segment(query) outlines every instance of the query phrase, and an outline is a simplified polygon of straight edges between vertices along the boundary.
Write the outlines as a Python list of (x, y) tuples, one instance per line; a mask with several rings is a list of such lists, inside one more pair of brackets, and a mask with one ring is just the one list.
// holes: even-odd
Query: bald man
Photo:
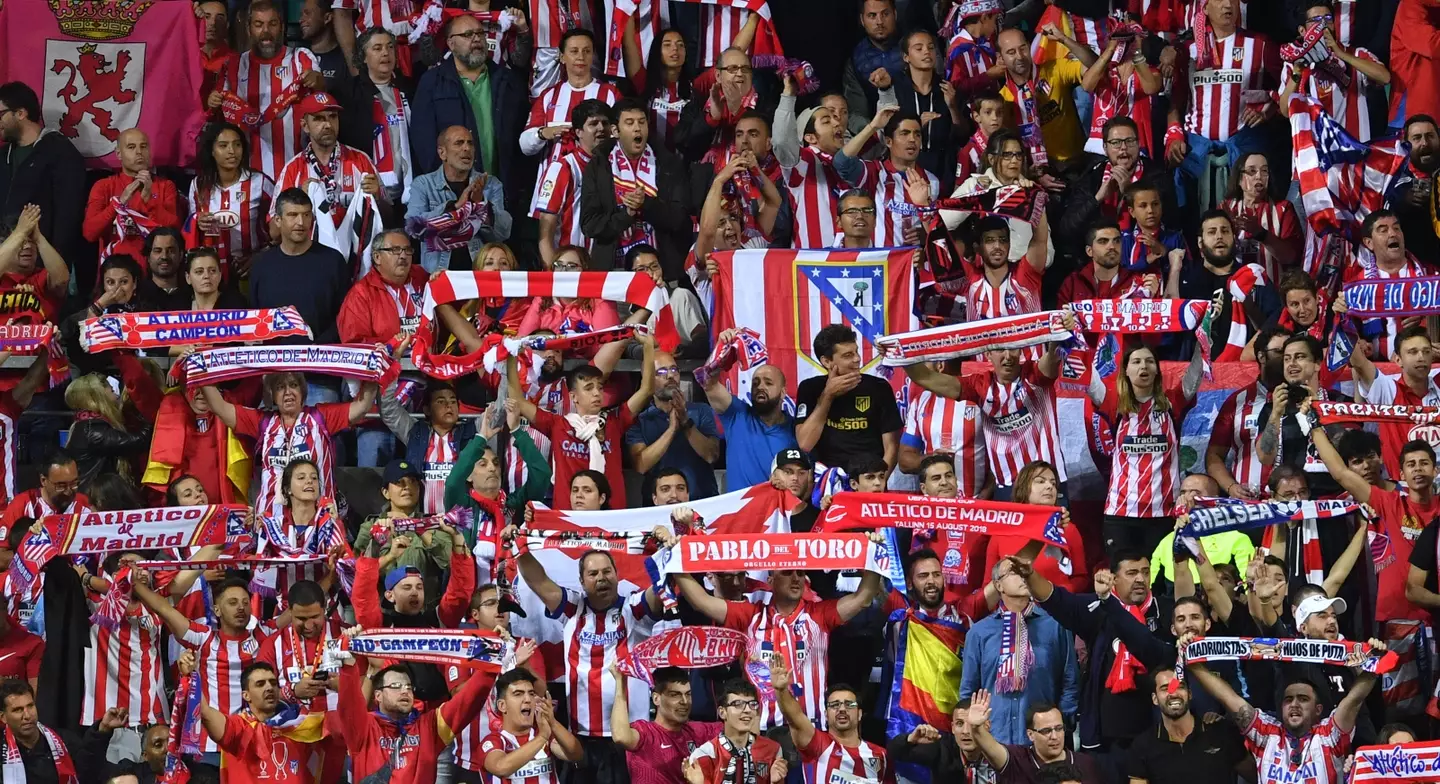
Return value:
[[(1040, 34), (1064, 45), (1074, 57), (1052, 57), (1037, 67), (1031, 57), (1030, 43), (1019, 29), (1008, 29), (1000, 33), (995, 44), (999, 62), (1006, 70), (1001, 92), (1031, 155), (1032, 163), (1038, 167), (1048, 163), (1054, 171), (1082, 159), (1086, 130), (1081, 126), (1073, 92), (1085, 70), (1098, 59), (1096, 53), (1048, 23)], [(1048, 169), (1042, 177), (1042, 184), (1049, 188), (1053, 184)]]
[[(147, 261), (144, 246), (146, 236), (156, 227), (178, 228), (180, 220), (177, 207), (177, 189), (172, 182), (154, 175), (151, 170), (151, 152), (148, 136), (138, 128), (120, 132), (115, 150), (121, 165), (121, 171), (98, 182), (90, 190), (82, 231), (86, 240), (101, 244), (101, 261), (112, 255), (129, 255), (146, 271)], [(81, 288), (89, 286), (89, 281), (80, 281)]]
[[(724, 373), (704, 379), (704, 392), (723, 426), (727, 443), (726, 459), (727, 485), (732, 490), (770, 482), (773, 457), (784, 450), (797, 447), (794, 418), (784, 407), (787, 391), (785, 375), (777, 366), (761, 365), (751, 374), (748, 400), (732, 394), (724, 383)], [(737, 331), (731, 328), (719, 336), (719, 344), (728, 344), (734, 341)]]
[(716, 426), (714, 410), (707, 404), (687, 401), (675, 356), (658, 350), (655, 354), (655, 380), (651, 406), (641, 413), (626, 434), (626, 447), (635, 470), (645, 475), (657, 467), (678, 469), (685, 474), (692, 500), (707, 498), (719, 493), (712, 466), (719, 457), (720, 438)]
[[(500, 178), (485, 173), (478, 166), (477, 152), (473, 133), (463, 125), (452, 125), (445, 128), (437, 138), (436, 147), (440, 168), (413, 179), (408, 207), (408, 217), (431, 221), (448, 214), (458, 217), (463, 206), (470, 203), (485, 204), (477, 230), (470, 235), (468, 243), (449, 250), (434, 249), (431, 242), (422, 242), (420, 263), (429, 274), (442, 269), (469, 270), (474, 256), (486, 242), (505, 242), (510, 237), (513, 221), (505, 206), (505, 191)], [(428, 239), (434, 236), (434, 230), (426, 229), (420, 238)]]

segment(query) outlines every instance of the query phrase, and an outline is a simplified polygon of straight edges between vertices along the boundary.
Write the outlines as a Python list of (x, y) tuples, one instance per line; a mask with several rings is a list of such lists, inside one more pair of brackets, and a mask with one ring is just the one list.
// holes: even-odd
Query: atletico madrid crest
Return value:
[(814, 337), (824, 327), (834, 324), (844, 324), (853, 328), (860, 338), (859, 345), (863, 371), (879, 363), (880, 355), (874, 346), (874, 341), (885, 334), (888, 321), (887, 304), (890, 299), (884, 258), (862, 261), (804, 261), (802, 256), (794, 262), (795, 283), (793, 297), (797, 342), (803, 357), (824, 373), (824, 368), (814, 350)]

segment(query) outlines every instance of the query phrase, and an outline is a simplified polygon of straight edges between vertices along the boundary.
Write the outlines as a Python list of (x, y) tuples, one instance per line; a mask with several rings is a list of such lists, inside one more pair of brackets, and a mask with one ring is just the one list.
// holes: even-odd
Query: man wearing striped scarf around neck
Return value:
[(1280, 310), (1280, 304), (1262, 268), (1257, 264), (1242, 265), (1236, 257), (1236, 235), (1233, 219), (1222, 210), (1212, 209), (1201, 215), (1198, 243), (1202, 259), (1181, 265), (1171, 264), (1168, 274), (1167, 297), (1220, 301), (1220, 313), (1211, 321), (1210, 334), (1213, 346), (1222, 347), (1215, 361), (1234, 361), (1241, 358), (1242, 351), (1269, 317)]

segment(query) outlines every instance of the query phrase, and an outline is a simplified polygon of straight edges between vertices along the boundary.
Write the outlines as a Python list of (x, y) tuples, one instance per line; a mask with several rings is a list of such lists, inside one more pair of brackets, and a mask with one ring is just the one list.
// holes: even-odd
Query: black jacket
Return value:
[(73, 267), (77, 255), (85, 245), (81, 230), (89, 192), (83, 158), (69, 139), (57, 132), (43, 132), (30, 154), (16, 171), (12, 168), (13, 145), (7, 145), (0, 160), (0, 222), (12, 223), (25, 205), (33, 203), (41, 208), (40, 231)]
[[(653, 147), (656, 157), (656, 186), (659, 196), (645, 199), (641, 217), (654, 227), (662, 266), (666, 280), (675, 280), (681, 275), (684, 260), (689, 250), (693, 235), (685, 164), (675, 155)], [(598, 145), (584, 173), (580, 205), (582, 232), (594, 241), (591, 253), (592, 269), (608, 270), (617, 268), (616, 251), (621, 236), (635, 220), (616, 200), (609, 156), (617, 141), (611, 140)]]
[[(684, 156), (687, 160), (698, 161), (712, 145), (716, 129), (707, 122), (708, 108), (708, 95), (697, 92), (683, 109), (676, 130), (676, 153)], [(779, 98), (779, 90), (772, 74), (757, 71), (754, 75), (752, 85), (756, 95), (755, 110), (769, 120), (773, 117)]]
[[(465, 89), (451, 57), (429, 70), (421, 78), (412, 103), (410, 138), (416, 175), (432, 172), (441, 166), (437, 151), (437, 141), (441, 133), (450, 126), (461, 125), (476, 135), (476, 121)], [(508, 203), (518, 199), (521, 193), (531, 193), (516, 179), (525, 167), (517, 170), (514, 164), (521, 159), (518, 140), (526, 117), (527, 89), (523, 80), (510, 68), (489, 64), (492, 121), (494, 136), (500, 146), (495, 153), (499, 172), (488, 172), (498, 176), (505, 187)], [(476, 170), (484, 167), (479, 152), (477, 133)]]
[[(339, 142), (370, 155), (379, 129), (374, 117), (374, 100), (379, 96), (379, 90), (367, 74), (363, 71), (359, 75), (348, 78), (344, 84), (345, 94), (336, 96), (344, 108), (340, 126)], [(411, 104), (412, 118), (415, 111), (415, 84), (397, 70), (391, 81)]]
[(72, 427), (67, 448), (74, 456), (78, 467), (80, 484), (87, 488), (99, 475), (117, 473), (117, 461), (124, 457), (142, 458), (149, 444), (151, 434), (148, 428), (139, 432), (126, 432), (119, 430), (103, 419), (87, 419), (76, 422)]

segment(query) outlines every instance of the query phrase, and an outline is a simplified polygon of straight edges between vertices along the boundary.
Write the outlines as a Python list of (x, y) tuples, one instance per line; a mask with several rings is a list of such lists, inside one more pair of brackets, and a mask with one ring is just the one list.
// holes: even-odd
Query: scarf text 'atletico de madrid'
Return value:
[(831, 504), (814, 530), (832, 531), (850, 528), (888, 528), (929, 529), (1000, 536), (1022, 536), (1062, 548), (1068, 548), (1061, 524), (1061, 509), (1057, 507), (1007, 502), (956, 498), (952, 499), (908, 494), (846, 492), (833, 495)]

